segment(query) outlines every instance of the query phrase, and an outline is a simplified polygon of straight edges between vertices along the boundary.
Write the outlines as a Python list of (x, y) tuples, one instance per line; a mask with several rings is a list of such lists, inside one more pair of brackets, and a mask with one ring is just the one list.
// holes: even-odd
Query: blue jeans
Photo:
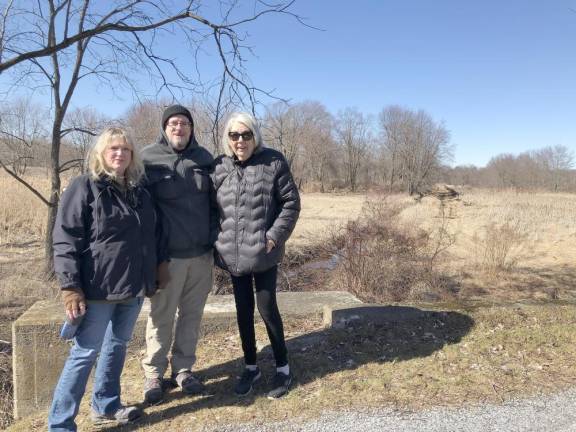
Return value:
[(89, 303), (83, 320), (74, 339), (74, 344), (71, 349), (55, 389), (53, 400), (48, 419), (49, 431), (76, 431), (77, 427), (74, 421), (79, 409), (80, 402), (83, 396), (91, 370), (98, 357), (93, 387), (92, 410), (100, 414), (112, 414), (121, 407), (120, 394), (120, 378), (124, 365), (127, 345), (132, 335), (133, 329), (143, 302), (144, 298), (135, 298), (126, 302), (118, 303)]

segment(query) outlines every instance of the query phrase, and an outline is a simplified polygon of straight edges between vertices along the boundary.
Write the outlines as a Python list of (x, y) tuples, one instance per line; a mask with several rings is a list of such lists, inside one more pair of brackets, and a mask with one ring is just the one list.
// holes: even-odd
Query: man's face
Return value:
[(170, 117), (166, 123), (165, 131), (164, 131), (169, 140), (171, 146), (177, 151), (184, 150), (188, 144), (190, 139), (192, 129), (190, 121), (186, 116), (178, 114)]

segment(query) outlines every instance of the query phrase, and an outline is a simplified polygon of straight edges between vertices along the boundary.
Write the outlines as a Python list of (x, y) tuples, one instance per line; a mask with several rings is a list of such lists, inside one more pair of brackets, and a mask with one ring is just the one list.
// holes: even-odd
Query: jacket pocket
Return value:
[(152, 192), (156, 199), (165, 200), (175, 199), (179, 197), (180, 192), (176, 181), (175, 183), (174, 173), (165, 167), (147, 167), (146, 174), (146, 185)]

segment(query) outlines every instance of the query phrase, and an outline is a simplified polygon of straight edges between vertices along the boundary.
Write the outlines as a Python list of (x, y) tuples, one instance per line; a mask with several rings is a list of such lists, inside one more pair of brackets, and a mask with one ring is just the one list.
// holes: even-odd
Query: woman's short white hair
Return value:
[(144, 166), (138, 151), (134, 147), (132, 140), (129, 135), (124, 129), (116, 127), (109, 127), (102, 132), (94, 142), (88, 152), (86, 160), (86, 165), (90, 176), (94, 179), (99, 179), (105, 176), (115, 179), (115, 174), (106, 167), (103, 156), (106, 149), (113, 141), (118, 138), (123, 139), (126, 144), (132, 148), (132, 157), (130, 163), (127, 168), (125, 174), (126, 181), (131, 184), (137, 184), (141, 179), (144, 173)]
[(221, 142), (224, 153), (228, 156), (232, 157), (234, 154), (230, 147), (228, 134), (232, 125), (237, 122), (242, 123), (253, 132), (255, 144), (255, 149), (256, 149), (263, 145), (260, 129), (256, 120), (251, 114), (244, 112), (234, 112), (229, 116), (224, 128)]

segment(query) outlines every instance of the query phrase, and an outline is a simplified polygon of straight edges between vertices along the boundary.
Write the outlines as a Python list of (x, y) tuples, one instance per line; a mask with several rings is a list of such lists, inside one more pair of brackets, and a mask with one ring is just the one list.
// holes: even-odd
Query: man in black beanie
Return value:
[(171, 347), (170, 369), (172, 382), (187, 394), (198, 394), (204, 390), (203, 384), (191, 371), (196, 359), (196, 350), (201, 320), (207, 297), (212, 287), (213, 245), (217, 231), (217, 211), (210, 174), (213, 156), (195, 140), (192, 115), (188, 109), (180, 105), (171, 105), (163, 111), (160, 135), (157, 142), (144, 148), (143, 154), (149, 191), (153, 196), (160, 211), (163, 229), (167, 237), (170, 260), (168, 271), (170, 280), (165, 288), (157, 292), (151, 299), (151, 309), (146, 328), (146, 355), (142, 362), (145, 375), (144, 396), (146, 402), (153, 405), (163, 400), (163, 377), (169, 365), (168, 356)]

